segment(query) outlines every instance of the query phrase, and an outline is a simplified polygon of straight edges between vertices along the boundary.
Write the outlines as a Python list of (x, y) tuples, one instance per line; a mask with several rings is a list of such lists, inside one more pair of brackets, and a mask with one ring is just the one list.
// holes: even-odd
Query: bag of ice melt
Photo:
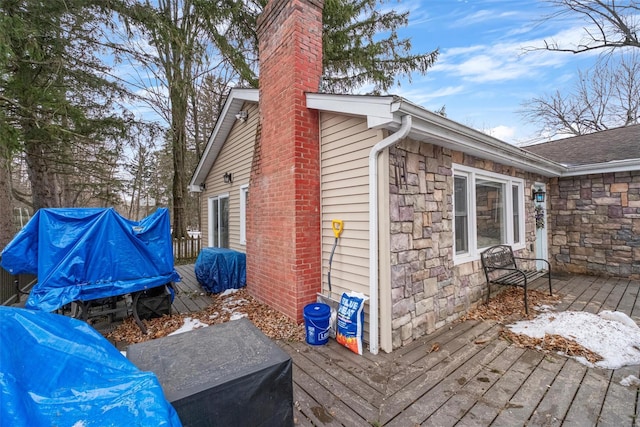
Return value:
[(343, 345), (355, 353), (362, 355), (363, 349), (364, 308), (365, 301), (369, 299), (364, 294), (354, 292), (343, 293), (339, 304), (337, 316), (337, 325), (336, 338), (337, 342)]

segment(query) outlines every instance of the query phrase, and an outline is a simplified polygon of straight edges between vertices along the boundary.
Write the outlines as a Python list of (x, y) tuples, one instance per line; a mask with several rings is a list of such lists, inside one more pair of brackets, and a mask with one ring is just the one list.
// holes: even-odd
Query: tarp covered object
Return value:
[(175, 410), (165, 398), (157, 377), (152, 372), (143, 372), (136, 367), (103, 337), (90, 326), (84, 322), (60, 315), (23, 309), (0, 306), (0, 424), (14, 427), (53, 426), (68, 427), (117, 426), (156, 426), (179, 427), (181, 423)]
[(246, 254), (230, 249), (209, 247), (211, 248), (203, 248), (199, 254), (194, 267), (196, 278), (200, 285), (210, 292), (215, 293), (219, 293), (228, 289), (237, 289), (246, 286)]
[(128, 359), (141, 369), (155, 373), (164, 390), (166, 397), (178, 414), (185, 427), (293, 427), (293, 389), (291, 357), (247, 319), (243, 319), (196, 329), (188, 332), (130, 345), (127, 352)]
[(34, 286), (25, 307), (47, 311), (53, 311), (75, 300), (86, 301), (120, 295), (163, 285), (181, 279), (174, 268), (169, 216), (167, 209), (161, 208), (151, 215), (138, 222), (121, 217), (113, 208), (54, 208), (38, 210), (28, 223), (2, 251), (1, 266), (13, 274), (30, 273), (38, 276), (38, 283)]

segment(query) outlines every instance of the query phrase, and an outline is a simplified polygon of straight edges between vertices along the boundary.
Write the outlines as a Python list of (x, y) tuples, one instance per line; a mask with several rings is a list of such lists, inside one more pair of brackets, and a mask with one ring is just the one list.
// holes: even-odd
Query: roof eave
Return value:
[(402, 114), (411, 114), (414, 118), (414, 125), (410, 137), (415, 139), (428, 141), (447, 148), (460, 151), (485, 159), (512, 166), (548, 177), (561, 176), (565, 171), (567, 167), (476, 130), (429, 111), (405, 100), (401, 100), (394, 108), (398, 117), (397, 123)]
[(201, 192), (207, 176), (217, 157), (233, 126), (236, 121), (235, 115), (241, 110), (245, 102), (257, 103), (259, 99), (259, 89), (234, 88), (230, 92), (212, 132), (207, 142), (205, 149), (193, 174), (188, 187), (190, 192)]
[(636, 171), (640, 170), (640, 159), (636, 158), (637, 159), (629, 159), (613, 161), (601, 163), (579, 165), (567, 166), (567, 170), (561, 176), (576, 176), (594, 174)]
[(412, 115), (413, 123), (409, 137), (416, 140), (430, 142), (448, 148), (456, 150), (547, 176), (560, 176), (566, 168), (562, 165), (492, 137), (427, 110), (402, 98), (393, 96), (362, 96), (307, 93), (307, 107), (319, 110), (366, 117), (369, 128), (380, 128), (396, 131), (400, 128), (402, 115)]

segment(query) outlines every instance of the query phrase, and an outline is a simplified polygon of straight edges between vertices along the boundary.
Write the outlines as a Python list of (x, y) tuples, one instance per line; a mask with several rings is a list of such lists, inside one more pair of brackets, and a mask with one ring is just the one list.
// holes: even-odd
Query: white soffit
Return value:
[(380, 128), (394, 122), (394, 115), (392, 111), (391, 106), (398, 97), (390, 96), (352, 95), (341, 95), (310, 93), (306, 93), (307, 107), (313, 109), (356, 116), (366, 116), (369, 128)]
[(259, 99), (259, 89), (254, 89), (234, 88), (230, 92), (214, 128), (207, 142), (205, 149), (189, 184), (190, 191), (196, 191), (203, 184), (230, 132), (236, 121), (235, 115), (240, 111), (245, 102), (257, 103)]
[(547, 176), (560, 176), (566, 167), (492, 137), (427, 110), (400, 97), (388, 96), (375, 96), (341, 95), (307, 93), (307, 107), (318, 110), (358, 116), (366, 116), (369, 128), (383, 128), (394, 132), (400, 128), (402, 115), (409, 115), (414, 118), (409, 137), (418, 141), (424, 141), (484, 158)]

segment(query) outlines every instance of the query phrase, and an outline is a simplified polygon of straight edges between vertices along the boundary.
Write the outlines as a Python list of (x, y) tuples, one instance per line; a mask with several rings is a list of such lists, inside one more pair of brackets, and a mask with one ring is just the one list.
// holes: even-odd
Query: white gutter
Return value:
[(627, 159), (623, 160), (618, 160), (607, 162), (582, 165), (564, 165), (567, 169), (562, 173), (561, 177), (572, 176), (578, 176), (590, 174), (610, 173), (632, 171), (638, 170), (640, 167), (640, 159)]
[(371, 150), (369, 154), (369, 244), (369, 285), (370, 289), (369, 294), (370, 299), (369, 314), (369, 342), (370, 352), (374, 355), (378, 353), (379, 347), (378, 320), (379, 313), (378, 294), (378, 223), (378, 173), (377, 162), (379, 153), (383, 150), (395, 144), (406, 137), (411, 129), (412, 125), (412, 118), (409, 114), (402, 117), (402, 125), (398, 131), (377, 143)]

